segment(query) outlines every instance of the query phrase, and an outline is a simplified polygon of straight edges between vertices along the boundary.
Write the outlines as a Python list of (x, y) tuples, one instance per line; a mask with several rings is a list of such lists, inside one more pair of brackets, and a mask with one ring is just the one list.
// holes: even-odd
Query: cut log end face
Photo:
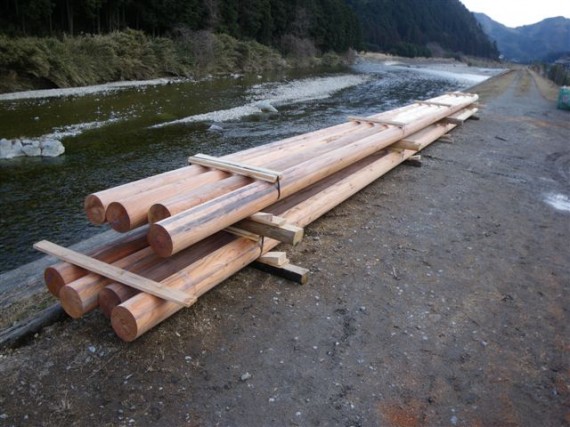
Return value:
[(123, 340), (127, 342), (131, 342), (135, 340), (138, 336), (138, 328), (136, 319), (128, 309), (119, 305), (115, 307), (112, 311), (111, 316), (111, 321), (112, 327), (116, 334)]
[(60, 297), (59, 296), (60, 291), (66, 283), (62, 277), (56, 269), (50, 266), (44, 270), (44, 280), (47, 287), (50, 293), (56, 297)]
[(106, 220), (106, 213), (105, 208), (103, 204), (97, 196), (93, 195), (86, 196), (84, 203), (84, 208), (86, 215), (91, 223), (98, 225), (102, 225)]
[(149, 223), (153, 224), (162, 220), (170, 217), (171, 214), (167, 207), (161, 204), (156, 204), (151, 206), (148, 213), (148, 217)]
[(159, 224), (152, 224), (149, 229), (148, 238), (148, 242), (151, 247), (156, 254), (161, 257), (168, 257), (172, 255), (174, 250), (173, 246), (173, 242), (171, 237), (167, 230)]
[(61, 304), (66, 313), (71, 317), (77, 319), (83, 316), (86, 311), (81, 297), (76, 290), (68, 286), (64, 286), (61, 290), (59, 294)]
[(109, 223), (114, 230), (120, 232), (126, 232), (131, 230), (132, 226), (127, 210), (118, 202), (114, 202), (109, 205), (107, 209), (106, 218)]

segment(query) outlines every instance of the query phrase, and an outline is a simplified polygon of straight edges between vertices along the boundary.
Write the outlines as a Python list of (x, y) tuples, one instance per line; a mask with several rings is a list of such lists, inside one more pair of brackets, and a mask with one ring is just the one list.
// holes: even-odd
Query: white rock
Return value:
[(11, 159), (16, 157), (20, 157), (25, 155), (22, 150), (22, 143), (18, 140), (13, 140), (11, 141), (3, 138), (0, 142), (0, 159)]
[(258, 108), (263, 112), (269, 112), (276, 113), (279, 111), (274, 107), (267, 101), (261, 101), (257, 103), (256, 106)]
[(41, 150), (41, 155), (47, 157), (56, 157), (64, 153), (65, 149), (63, 145), (59, 140), (53, 139), (43, 140), (40, 144)]
[(208, 129), (208, 131), (218, 133), (223, 133), (224, 129), (220, 126), (215, 124), (212, 124)]
[(41, 149), (39, 145), (39, 142), (27, 141), (28, 143), (23, 144), (22, 149), (22, 151), (26, 156), (31, 157), (41, 156)]

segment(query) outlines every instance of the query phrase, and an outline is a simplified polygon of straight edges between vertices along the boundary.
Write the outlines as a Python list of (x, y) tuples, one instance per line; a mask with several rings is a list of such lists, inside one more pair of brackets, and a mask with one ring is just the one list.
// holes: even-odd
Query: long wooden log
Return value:
[(112, 202), (108, 205), (106, 213), (107, 219), (113, 229), (120, 232), (126, 232), (140, 226), (144, 225), (147, 221), (148, 208), (155, 200), (163, 198), (168, 198), (183, 192), (187, 192), (213, 182), (228, 178), (231, 174), (221, 171), (208, 171), (188, 179), (180, 180), (169, 185), (162, 186), (146, 192), (128, 197), (121, 200)]
[[(146, 235), (148, 231), (146, 226), (134, 231), (128, 235), (122, 236), (118, 239), (111, 240), (98, 247), (86, 252), (87, 255), (107, 263), (112, 263), (144, 248), (148, 246)], [(89, 271), (66, 262), (61, 262), (48, 267), (44, 271), (44, 277), (47, 288), (54, 296), (58, 297), (60, 290), (63, 286), (88, 274)]]
[[(225, 196), (210, 201), (151, 225), (148, 236), (150, 245), (159, 256), (167, 257), (236, 222), (270, 205), (280, 199), (288, 196), (408, 136), (464, 108), (476, 100), (476, 96), (463, 99), (455, 99), (456, 106), (444, 109), (433, 106), (418, 107), (425, 113), (406, 114), (406, 118), (413, 116), (415, 120), (404, 127), (389, 127), (377, 134), (332, 151), (316, 158), (299, 164), (284, 171), (278, 186), (264, 182), (256, 182), (231, 192)], [(432, 113), (424, 112), (428, 108)]]
[[(402, 152), (379, 152), (312, 186), (274, 205), (268, 211), (277, 215), (286, 217), (289, 221), (303, 227), (307, 225), (396, 166), (416, 151), (407, 150)], [(225, 246), (192, 264), (185, 269), (164, 280), (163, 283), (192, 292), (198, 297), (260, 256), (259, 245), (246, 239), (236, 239)], [(141, 293), (116, 307), (113, 311), (111, 317), (112, 326), (119, 337), (126, 341), (132, 341), (179, 310), (181, 306), (173, 304), (147, 294)], [(454, 127), (453, 125), (445, 126), (433, 125), (430, 130), (432, 141), (426, 140), (422, 142), (424, 147)], [(276, 240), (266, 239), (261, 252), (268, 252), (278, 244)]]
[[(205, 172), (208, 169), (193, 165), (155, 175), (104, 190), (88, 195), (84, 202), (84, 209), (88, 218), (93, 224), (100, 225), (106, 221), (106, 211), (110, 203), (140, 194), (187, 179)], [(322, 129), (249, 149), (222, 157), (238, 161), (247, 161), (254, 157), (272, 152), (277, 153), (292, 149), (295, 145), (302, 144), (309, 140), (321, 138), (325, 140), (333, 135), (345, 133), (352, 130), (353, 124), (342, 124), (333, 127)]]
[[(164, 198), (159, 202), (154, 204), (148, 208), (148, 218), (150, 223), (154, 223), (182, 212), (224, 194), (239, 188), (243, 187), (247, 184), (244, 180), (233, 177), (211, 184), (206, 187), (199, 187), (189, 191), (178, 194), (170, 198)], [(344, 133), (330, 137), (325, 141), (321, 140), (311, 146), (301, 149), (303, 147), (296, 147), (295, 152), (269, 163), (268, 167), (279, 170), (313, 158), (318, 154), (323, 154), (358, 140), (362, 138), (376, 134), (380, 129), (367, 126), (360, 129), (353, 129), (347, 134)], [(146, 202), (139, 199), (136, 206), (142, 211)], [(254, 159), (253, 165), (261, 159)], [(243, 183), (240, 185), (233, 185), (239, 182)]]
[(135, 289), (115, 282), (110, 284), (101, 290), (98, 294), (98, 307), (105, 317), (110, 318), (112, 310), (121, 303), (135, 296), (139, 291)]
[[(85, 211), (89, 220), (96, 225), (100, 225), (106, 221), (106, 211), (110, 203), (129, 197), (133, 197), (137, 194), (142, 196), (146, 192), (187, 179), (205, 172), (205, 169), (195, 166), (188, 166), (108, 189), (91, 194), (86, 197), (84, 204)], [(353, 123), (344, 123), (338, 125), (285, 139), (224, 156), (221, 158), (247, 162), (268, 153), (283, 155), (300, 150), (306, 145), (314, 145), (316, 140), (326, 144), (332, 138), (336, 138), (351, 132), (361, 124)], [(414, 105), (408, 105), (375, 116), (389, 119), (396, 115), (414, 108)]]
[[(235, 185), (235, 180), (228, 180), (229, 173), (220, 171), (211, 171), (190, 179), (168, 184), (149, 191), (137, 193), (123, 200), (110, 203), (107, 209), (107, 220), (116, 231), (124, 232), (144, 224), (155, 215), (165, 215), (170, 212), (185, 210), (196, 204), (196, 196), (200, 194), (200, 204), (240, 187)], [(320, 152), (330, 151), (345, 144), (375, 133), (379, 131), (371, 127), (363, 126), (345, 130), (317, 140), (305, 140), (294, 148), (287, 146), (284, 150), (247, 156), (249, 165), (255, 167), (262, 165), (279, 171), (307, 159), (312, 158)], [(240, 153), (235, 153), (234, 157), (242, 157)], [(241, 180), (244, 186), (248, 182)], [(203, 188), (206, 184), (209, 188)], [(146, 214), (152, 209), (152, 213)]]

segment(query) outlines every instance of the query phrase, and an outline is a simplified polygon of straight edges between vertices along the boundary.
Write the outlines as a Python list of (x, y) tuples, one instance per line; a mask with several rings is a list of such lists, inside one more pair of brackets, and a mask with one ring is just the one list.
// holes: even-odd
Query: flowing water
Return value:
[[(184, 166), (189, 155), (201, 153), (217, 156), (343, 122), (350, 115), (368, 115), (394, 108), (417, 99), (427, 99), (446, 91), (466, 88), (485, 78), (485, 70), (476, 75), (462, 74), (369, 63), (362, 63), (350, 69), (307, 73), (290, 72), (259, 76), (238, 76), (194, 82), (156, 82), (118, 87), (114, 85), (65, 91), (42, 91), (25, 94), (0, 95), (0, 139), (60, 139), (66, 147), (65, 155), (55, 158), (19, 158), (0, 161), (0, 273), (40, 257), (31, 247), (35, 241), (46, 239), (68, 246), (108, 228), (89, 225), (82, 209), (83, 199), (89, 193), (172, 169)], [(256, 105), (261, 101), (269, 101), (279, 113), (262, 113)], [(208, 129), (213, 123), (224, 130), (214, 132)]]

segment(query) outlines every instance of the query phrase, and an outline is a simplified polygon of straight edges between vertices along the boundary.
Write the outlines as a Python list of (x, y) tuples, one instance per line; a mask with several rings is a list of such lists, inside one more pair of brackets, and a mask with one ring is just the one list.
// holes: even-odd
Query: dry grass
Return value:
[(548, 100), (553, 102), (557, 102), (560, 87), (551, 81), (546, 79), (535, 72), (531, 70), (528, 70), (543, 97)]

